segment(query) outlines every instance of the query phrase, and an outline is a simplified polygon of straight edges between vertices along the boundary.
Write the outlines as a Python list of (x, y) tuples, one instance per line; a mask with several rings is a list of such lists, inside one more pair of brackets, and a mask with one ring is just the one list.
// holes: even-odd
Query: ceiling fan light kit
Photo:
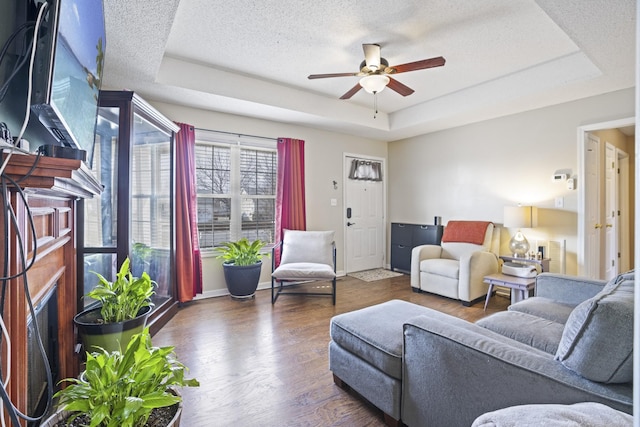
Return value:
[(373, 74), (361, 78), (359, 82), (360, 86), (366, 90), (369, 93), (375, 94), (381, 92), (386, 87), (390, 80), (386, 75), (378, 74)]
[(342, 73), (320, 74), (309, 75), (307, 79), (314, 79), (336, 77), (356, 76), (361, 78), (357, 84), (346, 93), (339, 98), (342, 99), (349, 99), (361, 89), (364, 88), (367, 92), (375, 95), (387, 87), (403, 96), (407, 96), (413, 93), (414, 90), (394, 79), (387, 76), (390, 74), (397, 74), (412, 71), (443, 66), (446, 63), (444, 57), (436, 57), (398, 65), (394, 66), (390, 66), (387, 60), (381, 57), (381, 49), (379, 44), (363, 44), (363, 48), (365, 56), (365, 60), (361, 62), (359, 71), (354, 73)]

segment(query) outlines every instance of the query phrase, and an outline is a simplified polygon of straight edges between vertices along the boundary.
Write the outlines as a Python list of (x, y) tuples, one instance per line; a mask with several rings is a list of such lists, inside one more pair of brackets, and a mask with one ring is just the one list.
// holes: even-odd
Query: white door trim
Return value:
[(343, 152), (343, 183), (342, 187), (343, 207), (342, 217), (343, 225), (343, 246), (342, 250), (343, 264), (345, 273), (349, 271), (347, 263), (347, 234), (346, 215), (347, 201), (346, 188), (348, 177), (347, 166), (347, 158), (357, 158), (380, 162), (382, 166), (383, 181), (382, 182), (382, 210), (383, 214), (382, 241), (383, 266), (388, 268), (389, 264), (387, 257), (387, 231), (388, 227), (387, 220), (387, 191), (388, 185), (387, 162), (386, 158), (360, 154)]
[(577, 129), (577, 137), (578, 169), (577, 173), (578, 177), (577, 184), (578, 194), (577, 217), (577, 259), (578, 275), (585, 276), (585, 256), (586, 250), (585, 246), (586, 226), (585, 209), (586, 203), (585, 184), (585, 163), (584, 148), (586, 141), (585, 134), (589, 132), (605, 129), (609, 129), (635, 125), (636, 121), (634, 116), (621, 119), (603, 122), (580, 126)]
[(629, 194), (629, 183), (630, 171), (629, 169), (630, 155), (623, 150), (617, 149), (620, 172), (617, 177), (618, 179), (618, 188), (619, 194), (618, 196), (619, 204), (618, 208), (620, 212), (618, 219), (619, 227), (618, 235), (619, 237), (619, 244), (621, 255), (619, 258), (619, 271), (624, 272), (630, 270), (633, 254), (630, 249), (631, 236), (630, 227), (631, 222), (629, 198), (620, 196), (625, 194)]

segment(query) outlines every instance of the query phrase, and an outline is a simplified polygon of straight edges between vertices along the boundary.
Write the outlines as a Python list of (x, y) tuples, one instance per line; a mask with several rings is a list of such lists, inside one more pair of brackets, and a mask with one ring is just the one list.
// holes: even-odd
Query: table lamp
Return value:
[(514, 257), (525, 257), (529, 250), (530, 246), (528, 241), (519, 228), (531, 228), (537, 226), (537, 209), (531, 206), (504, 206), (504, 226), (508, 228), (518, 228), (517, 232), (511, 239), (509, 243), (510, 250)]

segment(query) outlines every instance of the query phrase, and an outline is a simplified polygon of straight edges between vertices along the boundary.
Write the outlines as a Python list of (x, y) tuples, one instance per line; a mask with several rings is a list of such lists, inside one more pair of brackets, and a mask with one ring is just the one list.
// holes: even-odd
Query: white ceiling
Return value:
[[(299, 0), (104, 0), (107, 37), (104, 87), (133, 89), (148, 99), (320, 128), (389, 141), (631, 87), (635, 85), (635, 0), (418, 0), (392, 1)], [(373, 118), (373, 95), (361, 90), (349, 100), (337, 99), (357, 83), (358, 77), (307, 80), (309, 74), (357, 72), (363, 58), (362, 43), (380, 43), (383, 56), (392, 66), (438, 56), (446, 57), (445, 67), (402, 73), (393, 77), (416, 91), (406, 98), (388, 89), (378, 94), (378, 116)]]

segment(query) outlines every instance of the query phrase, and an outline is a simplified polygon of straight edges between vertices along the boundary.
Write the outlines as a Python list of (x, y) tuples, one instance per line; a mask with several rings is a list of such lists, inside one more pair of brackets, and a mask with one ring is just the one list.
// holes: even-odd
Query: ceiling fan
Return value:
[(351, 89), (339, 98), (342, 99), (348, 99), (357, 93), (360, 89), (364, 88), (367, 92), (375, 94), (387, 87), (404, 96), (412, 94), (414, 90), (392, 78), (389, 75), (418, 70), (443, 66), (446, 60), (441, 56), (399, 65), (390, 66), (387, 60), (381, 57), (381, 47), (377, 44), (363, 44), (365, 59), (360, 65), (360, 71), (353, 73), (345, 73), (313, 74), (308, 76), (309, 79), (355, 76), (361, 77), (360, 81)]

